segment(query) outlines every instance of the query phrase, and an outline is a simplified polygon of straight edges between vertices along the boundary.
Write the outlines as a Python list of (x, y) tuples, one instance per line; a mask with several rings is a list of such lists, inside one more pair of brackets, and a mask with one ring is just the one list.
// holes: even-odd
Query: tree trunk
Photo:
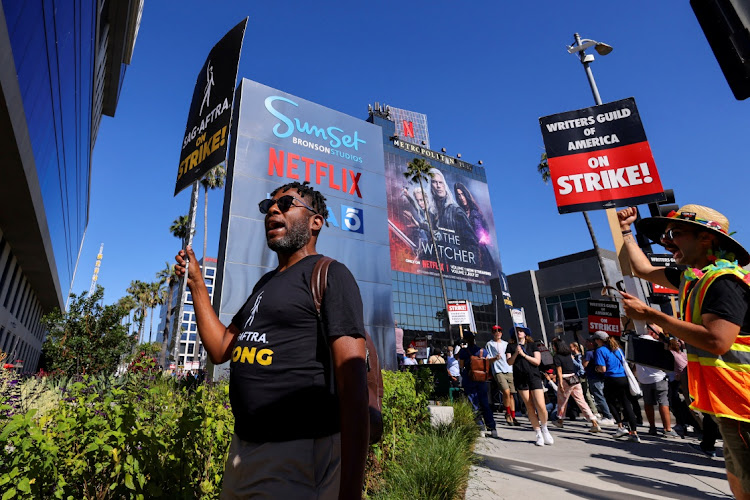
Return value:
[(168, 284), (167, 295), (165, 298), (164, 303), (167, 307), (167, 311), (160, 355), (160, 364), (164, 370), (166, 363), (166, 357), (167, 347), (169, 328), (171, 316), (171, 306), (172, 288), (175, 280), (170, 279)]
[(150, 324), (149, 339), (149, 344), (152, 340), (153, 336), (153, 315), (154, 307), (152, 307), (150, 308), (151, 312)]
[(423, 184), (420, 176), (419, 181), (425, 205), (425, 213), (435, 254), (437, 260), (440, 280), (443, 295), (446, 314), (446, 323), (451, 344), (455, 342), (454, 341), (447, 315), (448, 313), (448, 302), (441, 262), (434, 235), (431, 223), (428, 201), (428, 199), (423, 188)]

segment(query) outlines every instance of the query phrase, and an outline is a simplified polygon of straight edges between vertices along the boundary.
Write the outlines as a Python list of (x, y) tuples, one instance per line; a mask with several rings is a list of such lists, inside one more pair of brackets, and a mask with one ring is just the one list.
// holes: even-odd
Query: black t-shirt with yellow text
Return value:
[[(282, 272), (272, 271), (263, 276), (255, 286), (251, 295), (231, 322), (241, 331), (232, 350), (229, 393), (235, 420), (235, 432), (243, 440), (253, 442), (270, 442), (323, 437), (340, 431), (338, 400), (331, 379), (330, 348), (318, 332), (317, 316), (310, 288), (310, 280), (314, 265), (321, 256), (312, 254)], [(328, 281), (321, 309), (323, 329), (328, 339), (341, 336), (364, 337), (362, 302), (358, 286), (350, 272), (343, 264), (334, 261), (328, 271)]]

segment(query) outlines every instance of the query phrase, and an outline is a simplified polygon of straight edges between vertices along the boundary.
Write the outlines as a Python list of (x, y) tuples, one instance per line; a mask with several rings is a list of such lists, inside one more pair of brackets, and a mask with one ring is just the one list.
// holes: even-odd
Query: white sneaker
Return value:
[(629, 434), (628, 430), (627, 430), (623, 427), (621, 427), (617, 429), (614, 435), (615, 438), (619, 438), (624, 436), (628, 436)]
[(632, 442), (640, 443), (641, 442), (638, 435), (636, 434), (630, 434), (628, 440)]
[(492, 429), (490, 434), (492, 438), (498, 439), (498, 433), (496, 429)]
[(605, 418), (603, 419), (599, 419), (597, 420), (601, 423), (599, 424), (610, 425), (615, 425), (615, 421), (611, 418)]
[(596, 433), (601, 432), (601, 428), (596, 420), (594, 420), (589, 430), (590, 433)]
[(538, 433), (537, 434), (535, 445), (538, 446), (543, 446), (545, 445), (545, 441), (541, 433), (542, 432)]
[(542, 427), (542, 432), (543, 440), (546, 445), (552, 445), (554, 444), (554, 440), (553, 438), (546, 427), (544, 427), (543, 429)]

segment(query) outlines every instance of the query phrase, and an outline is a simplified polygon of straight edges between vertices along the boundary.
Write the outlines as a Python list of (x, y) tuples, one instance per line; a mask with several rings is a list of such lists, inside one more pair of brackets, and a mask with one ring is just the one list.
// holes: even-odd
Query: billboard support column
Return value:
[[(632, 270), (630, 266), (629, 261), (624, 254), (624, 241), (622, 236), (618, 219), (614, 208), (608, 208), (606, 212), (608, 222), (611, 232), (623, 278), (626, 291), (642, 300), (645, 300), (638, 288), (632, 275)], [(587, 77), (596, 105), (602, 105), (602, 101), (589, 63), (593, 58), (587, 60), (584, 48), (578, 51), (578, 56), (585, 70)], [(645, 322), (638, 320), (634, 320), (636, 331), (639, 335), (644, 335), (646, 332)], [(579, 34), (575, 32), (574, 36), (577, 48), (583, 45)]]

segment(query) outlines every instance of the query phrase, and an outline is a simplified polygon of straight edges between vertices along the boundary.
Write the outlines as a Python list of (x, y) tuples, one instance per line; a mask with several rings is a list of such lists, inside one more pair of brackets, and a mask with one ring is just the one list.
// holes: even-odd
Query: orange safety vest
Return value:
[[(719, 356), (688, 345), (688, 383), (690, 395), (693, 401), (690, 407), (701, 412), (742, 421), (750, 422), (750, 334), (741, 331), (733, 344), (727, 352)], [(750, 287), (750, 274), (734, 263), (723, 260), (717, 260), (716, 264), (708, 266), (701, 271), (694, 269), (689, 269), (682, 274), (679, 295), (681, 319), (701, 326), (702, 322), (701, 308), (708, 288), (719, 277), (729, 275), (735, 276), (738, 280)]]

